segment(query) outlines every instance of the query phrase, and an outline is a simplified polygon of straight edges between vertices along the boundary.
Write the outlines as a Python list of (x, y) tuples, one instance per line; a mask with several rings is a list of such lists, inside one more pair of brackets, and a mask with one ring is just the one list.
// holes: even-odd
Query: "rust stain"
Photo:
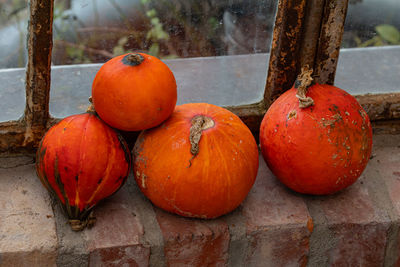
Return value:
[(336, 114), (330, 117), (332, 118), (330, 119), (321, 118), (320, 123), (323, 127), (325, 127), (329, 126), (334, 127), (337, 122), (342, 121), (342, 117), (341, 115), (337, 113), (338, 114)]
[(341, 1), (331, 0), (327, 0), (325, 6), (321, 28), (319, 45), (314, 69), (315, 69), (315, 74), (319, 83), (328, 84), (333, 84), (335, 75), (336, 69), (344, 27), (344, 23), (347, 11), (348, 0)]
[(299, 66), (299, 61), (298, 61), (302, 39), (302, 29), (304, 22), (304, 18), (306, 7), (306, 0), (282, 0), (284, 1), (279, 1), (274, 30), (270, 56), (270, 61), (264, 98), (266, 103), (271, 103), (272, 100), (277, 98), (282, 93), (291, 87), (296, 77)]
[(312, 233), (314, 228), (314, 226), (312, 218), (309, 218), (307, 222), (307, 227), (310, 233)]
[(295, 119), (297, 118), (297, 114), (296, 110), (293, 110), (289, 112), (287, 116), (287, 120)]

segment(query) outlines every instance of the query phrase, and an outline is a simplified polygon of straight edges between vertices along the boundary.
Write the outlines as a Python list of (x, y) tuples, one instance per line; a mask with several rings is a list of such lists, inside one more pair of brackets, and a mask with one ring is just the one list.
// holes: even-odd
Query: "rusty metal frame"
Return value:
[[(313, 66), (317, 82), (333, 84), (347, 10), (348, 0), (280, 0), (276, 17), (266, 83), (263, 100), (258, 103), (227, 108), (239, 115), (257, 137), (260, 123), (267, 109), (276, 98), (291, 87), (301, 67), (305, 65)], [(28, 60), (26, 86), (26, 106), (24, 114), (20, 120), (0, 123), (0, 156), (9, 156), (15, 154), (34, 153), (39, 141), (50, 125), (57, 120), (49, 116), (50, 69), (52, 42), (52, 25), (54, 0), (31, 0), (28, 45)], [(368, 113), (372, 121), (377, 121), (376, 125), (383, 125), (382, 121), (389, 120), (393, 125), (400, 121), (400, 93), (389, 94), (357, 96), (358, 100)]]
[(34, 152), (40, 140), (47, 128), (47, 124), (50, 118), (49, 111), (50, 73), (52, 42), (52, 32), (53, 18), (54, 0), (30, 0), (30, 14), (28, 28), (28, 39), (27, 43), (28, 53), (28, 61), (26, 73), (26, 104), (24, 113), (22, 118), (17, 121), (13, 121), (0, 123), (0, 155), (7, 156)]
[[(301, 67), (307, 65), (313, 67), (316, 82), (323, 84), (333, 84), (340, 50), (348, 4), (349, 0), (279, 0), (270, 55), (270, 59), (263, 101), (254, 104), (236, 107), (228, 107), (239, 115), (257, 137), (261, 121), (266, 111), (273, 101), (292, 86)], [(357, 96), (355, 97), (367, 112), (377, 132), (388, 132), (392, 133), (394, 129), (400, 129), (400, 93)], [(385, 120), (391, 125), (390, 127), (385, 127)], [(400, 134), (400, 130), (394, 131)]]

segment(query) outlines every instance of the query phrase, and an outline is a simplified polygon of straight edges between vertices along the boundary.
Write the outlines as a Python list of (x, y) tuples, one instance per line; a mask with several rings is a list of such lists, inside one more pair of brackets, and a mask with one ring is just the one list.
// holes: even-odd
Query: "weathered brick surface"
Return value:
[(67, 219), (62, 209), (60, 204), (53, 197), (53, 208), (56, 221), (56, 226), (58, 241), (57, 266), (68, 267), (84, 266), (88, 266), (89, 254), (86, 247), (86, 242), (84, 238), (84, 231), (76, 232), (72, 230), (69, 224), (67, 224)]
[(33, 164), (7, 169), (0, 169), (0, 266), (55, 266), (57, 251), (57, 240), (54, 217), (47, 192), (36, 177), (35, 172), (34, 165)]
[(395, 208), (396, 213), (400, 215), (400, 137), (396, 136), (392, 136), (393, 139), (397, 140), (397, 142), (389, 141), (388, 139), (381, 137), (375, 137), (373, 156), (374, 156), (371, 162), (377, 175), (379, 175), (382, 180), (387, 186), (389, 194)]
[(142, 225), (134, 210), (134, 204), (131, 200), (127, 188), (123, 187), (113, 196), (97, 206), (94, 213), (97, 219), (95, 226), (90, 229), (85, 230), (87, 246), (89, 253), (89, 266), (149, 266), (150, 248), (145, 246), (142, 242), (144, 233)]
[(229, 232), (227, 224), (220, 219), (208, 220), (188, 219), (164, 212), (156, 208), (156, 214), (162, 233), (164, 240), (164, 247), (165, 259), (168, 266), (226, 266), (228, 259), (229, 237)]
[(245, 261), (248, 266), (302, 266), (306, 263), (309, 250), (309, 240), (312, 230), (312, 221), (305, 203), (301, 197), (283, 186), (272, 174), (267, 167), (262, 157), (260, 157), (260, 165), (257, 179), (252, 189), (242, 207), (245, 218), (249, 245)]
[(340, 192), (331, 196), (309, 197), (307, 203), (316, 225), (316, 235), (311, 240), (311, 247), (312, 251), (310, 259), (313, 266), (381, 266), (385, 261), (385, 254), (387, 253), (388, 233), (391, 227), (390, 202), (385, 202), (384, 194), (386, 194), (382, 181), (375, 181), (382, 178), (376, 176), (372, 165), (369, 165), (362, 175), (355, 184)]
[(12, 163), (0, 164), (0, 266), (89, 266), (272, 266), (400, 266), (400, 137), (374, 136), (373, 157), (362, 176), (354, 185), (334, 195), (317, 197), (301, 195), (289, 190), (272, 175), (261, 157), (259, 173), (255, 185), (242, 205), (233, 212), (214, 220), (189, 219), (170, 214), (154, 207), (141, 193), (132, 179), (117, 193), (95, 208), (97, 223), (93, 228), (77, 233), (71, 230), (58, 206), (54, 205), (55, 215), (51, 207), (49, 195), (36, 177), (33, 165), (22, 161), (23, 166), (12, 165)]
[[(400, 229), (399, 231), (400, 219), (400, 135), (393, 135), (388, 138), (388, 136), (374, 136), (374, 142), (373, 157), (370, 162), (371, 171), (377, 179), (386, 186), (387, 194), (393, 208), (392, 225), (389, 235), (389, 240), (392, 239), (392, 246), (388, 248), (392, 250), (387, 253), (386, 266), (400, 266)], [(386, 210), (390, 209), (390, 205), (386, 205)]]
[(364, 177), (359, 180), (359, 182), (344, 192), (332, 198), (328, 198), (327, 201), (321, 203), (321, 207), (329, 223), (329, 227), (337, 240), (336, 246), (331, 250), (330, 259), (330, 263), (335, 266), (342, 266), (347, 263), (351, 266), (377, 266), (384, 262), (385, 246), (387, 239), (387, 232), (390, 226), (390, 222), (386, 211), (379, 208), (369, 194), (367, 187), (361, 184), (363, 179), (371, 179), (374, 177)]

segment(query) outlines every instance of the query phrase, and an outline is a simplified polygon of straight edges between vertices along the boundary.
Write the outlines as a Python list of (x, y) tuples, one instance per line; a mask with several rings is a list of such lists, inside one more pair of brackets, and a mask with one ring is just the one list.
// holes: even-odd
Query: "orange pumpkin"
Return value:
[[(371, 153), (372, 143), (372, 128), (368, 117), (366, 113), (353, 96), (335, 86), (315, 84), (307, 88), (307, 98), (299, 96), (298, 90), (294, 87), (283, 94), (272, 104), (265, 115), (260, 128), (260, 142), (262, 153), (267, 164), (278, 179), (290, 188), (297, 192), (316, 195), (331, 194), (347, 187), (354, 183), (365, 169)], [(313, 101), (309, 107), (300, 108), (298, 98), (308, 101)]]
[(197, 104), (185, 104), (177, 107), (171, 117), (158, 127), (144, 131), (140, 134), (133, 150), (134, 154), (133, 168), (136, 181), (142, 192), (157, 206), (167, 211), (188, 217), (209, 218), (214, 218), (232, 211), (244, 200), (255, 180), (258, 168), (258, 149), (255, 140), (247, 126), (234, 114), (223, 108), (209, 104), (199, 103)]
[(46, 189), (57, 197), (67, 215), (74, 230), (80, 230), (85, 227), (92, 209), (98, 202), (116, 192), (124, 183), (129, 172), (131, 160), (129, 151), (125, 142), (117, 132), (104, 123), (95, 115), (91, 113), (85, 113), (68, 117), (62, 120), (51, 128), (44, 136), (37, 151), (36, 162), (37, 174)]
[(104, 64), (96, 74), (92, 87), (92, 98), (95, 109), (98, 114), (106, 123), (115, 128), (126, 131), (137, 131), (150, 128), (158, 125), (170, 116), (174, 109), (177, 99), (177, 88), (174, 76), (170, 69), (161, 61), (155, 57), (142, 53), (130, 53), (113, 58)]

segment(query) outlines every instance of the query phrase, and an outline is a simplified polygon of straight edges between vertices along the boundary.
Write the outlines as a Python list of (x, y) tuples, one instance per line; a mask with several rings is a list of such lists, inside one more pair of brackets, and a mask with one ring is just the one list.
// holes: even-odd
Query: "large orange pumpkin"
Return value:
[(177, 88), (175, 79), (173, 74), (166, 64), (155, 57), (142, 53), (130, 53), (124, 55), (118, 56), (105, 63), (96, 74), (92, 87), (92, 98), (95, 109), (99, 116), (108, 124), (115, 128), (126, 131), (137, 131), (150, 128), (159, 124), (170, 116), (174, 109), (177, 99)]
[(85, 227), (93, 207), (101, 200), (116, 192), (124, 183), (129, 172), (131, 160), (129, 151), (125, 142), (117, 132), (104, 123), (95, 115), (91, 113), (85, 113), (68, 117), (62, 120), (51, 128), (44, 136), (37, 151), (36, 162), (37, 175), (45, 187), (58, 198), (71, 223), (74, 230), (80, 230)]
[[(320, 195), (334, 193), (354, 183), (364, 170), (370, 157), (372, 145), (372, 131), (369, 119), (366, 113), (353, 96), (335, 86), (315, 84), (307, 88), (307, 97), (299, 96), (298, 90), (294, 87), (282, 94), (269, 108), (262, 122), (260, 130), (260, 141), (262, 153), (267, 164), (276, 177), (291, 189), (301, 193)], [(299, 105), (299, 98), (305, 101), (312, 101), (310, 106), (302, 108)], [(297, 82), (296, 87), (301, 83)]]
[(134, 174), (138, 185), (143, 193), (157, 206), (167, 211), (188, 217), (209, 218), (214, 218), (232, 211), (244, 200), (255, 180), (258, 168), (258, 149), (255, 140), (247, 126), (235, 115), (226, 109), (209, 104), (200, 103), (177, 106), (172, 116), (158, 127), (142, 132), (137, 141), (134, 148)]

